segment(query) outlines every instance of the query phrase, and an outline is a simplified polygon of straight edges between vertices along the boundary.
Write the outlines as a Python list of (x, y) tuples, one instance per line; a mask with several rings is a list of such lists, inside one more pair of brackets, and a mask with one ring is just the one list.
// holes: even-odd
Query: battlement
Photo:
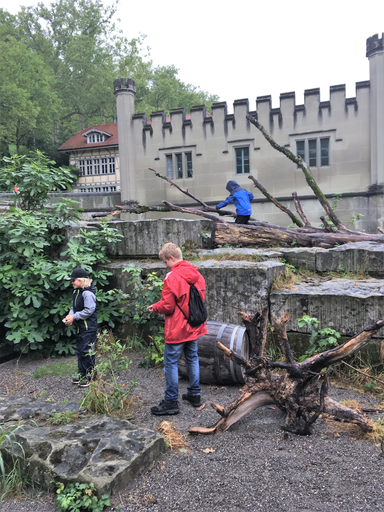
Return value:
[[(296, 104), (296, 96), (295, 92), (280, 93), (280, 106), (272, 109), (272, 99), (271, 95), (260, 96), (256, 98), (256, 110), (250, 110), (249, 100), (245, 98), (235, 100), (233, 104), (233, 114), (228, 114), (227, 101), (212, 103), (212, 114), (208, 113), (204, 104), (191, 107), (191, 113), (187, 115), (184, 108), (176, 108), (171, 110), (168, 117), (164, 111), (152, 112), (149, 120), (145, 114), (134, 114), (133, 121), (142, 123), (142, 129), (151, 135), (157, 130), (167, 130), (170, 134), (174, 129), (176, 134), (179, 129), (185, 130), (187, 126), (194, 130), (198, 126), (210, 126), (214, 130), (224, 125), (224, 131), (228, 134), (228, 126), (236, 127), (236, 123), (245, 123), (247, 114), (253, 115), (269, 130), (295, 127), (299, 118), (310, 124), (316, 124), (325, 116), (332, 122), (332, 115), (340, 115), (343, 111), (346, 115), (353, 112), (358, 113), (359, 107), (368, 107), (370, 80), (355, 83), (356, 97), (346, 98), (346, 86), (342, 84), (330, 86), (330, 99), (326, 101), (321, 101), (320, 88), (305, 89), (304, 94), (304, 104)], [(129, 85), (115, 81), (115, 90), (125, 90)]]
[(135, 80), (131, 79), (121, 78), (119, 78), (114, 80), (114, 94), (116, 95), (123, 92), (129, 92), (134, 94), (136, 93), (136, 89)]
[(378, 34), (374, 34), (376, 35), (369, 37), (366, 41), (366, 57), (370, 59), (373, 55), (384, 52), (384, 35), (383, 33), (381, 38), (379, 38)]

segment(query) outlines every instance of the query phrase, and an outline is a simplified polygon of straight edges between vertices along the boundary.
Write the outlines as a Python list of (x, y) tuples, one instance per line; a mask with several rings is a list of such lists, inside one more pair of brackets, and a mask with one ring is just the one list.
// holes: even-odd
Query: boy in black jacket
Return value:
[(75, 322), (76, 330), (75, 334), (76, 340), (76, 353), (78, 361), (78, 376), (73, 378), (73, 384), (77, 384), (81, 387), (89, 387), (94, 370), (95, 362), (95, 356), (90, 354), (90, 350), (94, 352), (96, 341), (97, 326), (96, 299), (96, 289), (85, 270), (81, 268), (73, 269), (70, 277), (65, 279), (72, 282), (74, 289), (72, 300), (72, 305), (69, 313), (62, 321), (67, 325), (71, 325)]

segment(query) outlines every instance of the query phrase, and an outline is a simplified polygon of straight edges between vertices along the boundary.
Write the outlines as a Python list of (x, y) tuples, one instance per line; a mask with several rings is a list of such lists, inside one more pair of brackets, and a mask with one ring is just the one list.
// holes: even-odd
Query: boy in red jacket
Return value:
[(189, 296), (190, 284), (194, 284), (204, 300), (205, 296), (205, 280), (196, 267), (183, 260), (181, 250), (178, 246), (172, 243), (166, 243), (159, 253), (159, 257), (171, 271), (166, 275), (160, 301), (148, 307), (148, 311), (153, 311), (165, 315), (165, 334), (164, 367), (166, 385), (165, 398), (158, 406), (150, 408), (153, 415), (170, 415), (179, 413), (178, 400), (178, 362), (182, 353), (185, 355), (190, 383), (186, 394), (181, 395), (183, 399), (188, 401), (195, 407), (201, 406), (199, 361), (197, 352), (198, 346), (198, 338), (207, 333), (206, 322), (196, 327), (190, 326), (186, 319), (189, 315)]

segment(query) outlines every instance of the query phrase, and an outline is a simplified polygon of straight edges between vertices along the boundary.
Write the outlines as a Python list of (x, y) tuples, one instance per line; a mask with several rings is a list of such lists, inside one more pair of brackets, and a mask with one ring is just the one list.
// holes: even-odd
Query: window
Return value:
[(172, 155), (166, 155), (166, 170), (167, 176), (169, 179), (173, 179), (173, 166)]
[[(324, 138), (316, 138), (312, 139), (300, 140), (296, 141), (296, 155), (301, 157), (310, 167), (326, 166), (330, 166), (330, 155), (329, 151), (330, 141), (330, 137)], [(320, 154), (319, 151), (319, 146), (320, 148)], [(306, 159), (306, 154), (308, 156)]]
[(107, 162), (107, 158), (102, 158), (101, 161), (101, 173), (103, 174), (107, 174), (108, 170)]
[[(166, 161), (166, 171), (168, 179), (174, 179), (174, 173), (176, 179), (191, 178), (193, 177), (193, 173), (192, 152), (186, 152), (182, 153), (169, 154), (165, 155)], [(184, 161), (186, 171), (185, 176), (183, 173), (183, 159)], [(173, 168), (175, 164), (175, 169)]]
[(94, 174), (97, 175), (95, 174), (100, 174), (100, 163), (99, 159), (94, 159), (93, 162), (93, 166)]
[(104, 134), (93, 132), (95, 133), (88, 134), (87, 138), (87, 142), (88, 144), (100, 142), (104, 142), (105, 138), (105, 136)]
[(317, 139), (310, 139), (312, 140), (308, 140), (308, 153), (309, 163), (309, 167), (316, 167), (317, 165)]
[(180, 152), (179, 154), (175, 154), (176, 162), (176, 178), (179, 179), (183, 178), (182, 159), (182, 155)]
[(112, 157), (108, 158), (109, 173), (115, 173), (115, 158), (113, 157)]
[(92, 160), (87, 160), (86, 163), (87, 175), (91, 175), (92, 173)]
[(192, 178), (193, 176), (192, 157), (192, 153), (188, 152), (189, 153), (185, 153), (186, 169), (186, 177), (188, 178)]
[(321, 163), (320, 161), (321, 166), (329, 166), (329, 138), (324, 138), (320, 139), (320, 155)]
[(249, 150), (248, 146), (243, 148), (235, 148), (236, 168), (236, 174), (243, 174), (248, 173), (250, 172), (249, 159)]
[(101, 187), (95, 187), (94, 191), (95, 189), (95, 192), (101, 192)]
[(296, 141), (296, 155), (300, 157), (305, 161), (305, 141), (303, 140), (299, 141)]
[(79, 160), (78, 163), (79, 170), (80, 168), (82, 172), (82, 175), (85, 175), (85, 160)]

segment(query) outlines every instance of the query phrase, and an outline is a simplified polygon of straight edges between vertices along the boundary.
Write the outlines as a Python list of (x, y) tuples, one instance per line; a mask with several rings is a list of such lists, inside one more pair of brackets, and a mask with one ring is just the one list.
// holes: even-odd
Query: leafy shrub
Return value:
[(310, 317), (309, 315), (305, 315), (297, 320), (299, 328), (306, 327), (311, 332), (310, 339), (310, 346), (303, 356), (299, 357), (299, 361), (303, 361), (313, 355), (333, 348), (338, 345), (338, 341), (341, 336), (339, 332), (329, 328), (318, 330), (320, 323), (318, 319), (314, 317)]
[(58, 495), (55, 502), (58, 512), (66, 511), (75, 512), (89, 511), (96, 512), (102, 512), (106, 506), (110, 506), (109, 496), (105, 493), (100, 497), (97, 496), (94, 484), (84, 484), (75, 482), (77, 483), (69, 483), (65, 487), (63, 483), (59, 483), (57, 491), (56, 491)]
[(143, 278), (141, 269), (131, 264), (122, 271), (128, 273), (128, 279), (127, 284), (129, 291), (127, 295), (126, 310), (128, 316), (133, 319), (134, 324), (140, 326), (145, 326), (151, 333), (148, 344), (148, 354), (143, 360), (141, 364), (147, 368), (155, 365), (163, 361), (164, 345), (164, 328), (161, 321), (156, 313), (148, 311), (147, 307), (159, 301), (161, 296), (161, 292), (163, 287), (163, 281), (157, 276), (155, 272), (149, 274)]
[(120, 290), (102, 291), (108, 284), (108, 276), (112, 274), (105, 270), (98, 270), (96, 265), (110, 261), (106, 256), (107, 246), (116, 242), (121, 236), (105, 222), (101, 222), (98, 229), (83, 230), (69, 241), (67, 250), (61, 254), (62, 259), (56, 260), (50, 256), (52, 249), (60, 247), (65, 238), (64, 226), (79, 221), (79, 209), (73, 200), (61, 199), (52, 205), (47, 204), (49, 192), (67, 189), (74, 178), (69, 170), (51, 168), (53, 162), (37, 151), (34, 158), (20, 157), (4, 158), (5, 166), (0, 169), (0, 189), (11, 191), (16, 184), (21, 192), (15, 195), (16, 207), (12, 207), (0, 216), (0, 324), (4, 324), (6, 340), (21, 352), (44, 349), (67, 355), (74, 351), (71, 344), (73, 328), (62, 323), (62, 319), (68, 312), (71, 303), (72, 287), (64, 278), (68, 276), (73, 268), (82, 267), (91, 272), (97, 289), (98, 311), (98, 323), (114, 326), (116, 322), (124, 318), (124, 310), (121, 304), (125, 294)]

